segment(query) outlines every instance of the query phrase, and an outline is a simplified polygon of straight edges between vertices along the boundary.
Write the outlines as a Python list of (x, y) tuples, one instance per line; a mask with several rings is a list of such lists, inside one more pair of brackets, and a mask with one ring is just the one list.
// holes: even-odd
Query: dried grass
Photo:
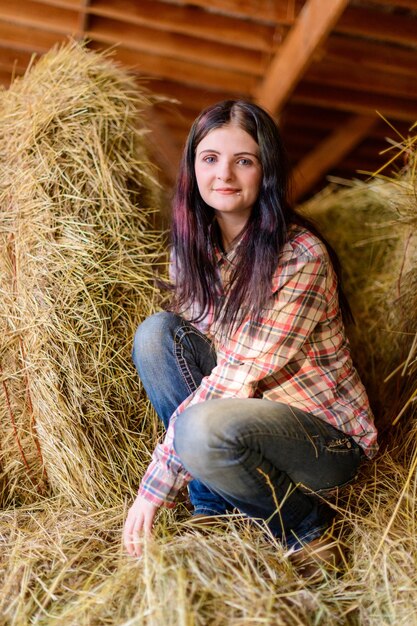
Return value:
[(118, 503), (132, 480), (136, 484), (142, 469), (137, 457), (147, 458), (148, 441), (131, 430), (140, 431), (147, 418), (148, 406), (139, 400), (138, 383), (130, 361), (130, 347), (135, 325), (154, 310), (153, 264), (161, 250), (162, 239), (152, 222), (158, 202), (158, 186), (146, 153), (146, 130), (140, 125), (143, 112), (151, 105), (151, 97), (108, 58), (89, 52), (78, 44), (70, 43), (45, 55), (22, 79), (17, 79), (0, 97), (0, 131), (2, 176), (0, 194), (0, 314), (2, 322), (0, 341), (2, 397), (1, 405), (1, 461), (3, 481), (0, 503), (27, 503), (47, 494), (66, 495), (74, 504)]
[(345, 287), (357, 324), (348, 329), (356, 364), (366, 385), (377, 419), (380, 430), (386, 431), (403, 416), (416, 416), (417, 372), (417, 271), (417, 149), (417, 136), (413, 128), (409, 136), (393, 147), (390, 165), (397, 168), (395, 175), (387, 176), (384, 170), (367, 182), (352, 181), (345, 189), (328, 188), (301, 209), (313, 218), (340, 256), (344, 272)]
[(312, 625), (411, 626), (415, 624), (417, 538), (416, 529), (416, 454), (408, 472), (388, 454), (380, 458), (372, 473), (347, 490), (344, 501), (339, 503), (340, 525), (348, 550), (346, 572), (338, 578), (331, 576), (316, 585), (309, 585), (297, 576), (279, 545), (269, 540), (262, 530), (239, 520), (231, 520), (226, 531), (212, 531), (207, 535), (188, 530), (179, 522), (179, 514), (162, 510), (156, 527), (158, 539), (149, 544), (141, 561), (124, 556), (121, 544), (121, 529), (125, 513), (122, 506), (90, 512), (70, 507), (61, 500), (39, 502), (37, 506), (5, 511), (0, 517), (2, 532), (0, 613), (6, 626), (23, 626), (32, 622), (44, 626), (163, 626), (187, 626)]
[[(412, 398), (417, 375), (413, 342), (415, 331), (415, 276), (415, 169), (411, 158), (407, 169), (390, 180), (378, 180), (322, 195), (308, 207), (338, 250), (346, 271), (346, 285), (359, 324), (352, 339), (358, 363), (371, 386), (374, 403), (383, 396), (378, 417), (386, 425), (406, 406), (396, 425), (385, 433), (383, 451), (374, 463), (363, 467), (361, 480), (346, 489), (335, 506), (340, 514), (334, 532), (341, 535), (347, 547), (345, 572), (338, 577), (330, 576), (313, 585), (299, 578), (279, 545), (260, 528), (239, 518), (231, 518), (226, 529), (202, 534), (185, 527), (186, 509), (159, 512), (155, 539), (147, 545), (142, 560), (127, 558), (121, 546), (121, 531), (132, 489), (147, 463), (155, 441), (154, 417), (141, 394), (130, 364), (129, 345), (136, 322), (154, 308), (151, 264), (160, 250), (160, 235), (152, 231), (151, 210), (157, 203), (143, 150), (143, 136), (133, 127), (137, 104), (146, 106), (148, 98), (107, 60), (76, 48), (54, 52), (34, 68), (40, 76), (29, 75), (1, 96), (0, 119), (5, 174), (2, 193), (0, 271), (2, 332), (0, 341), (3, 376), (1, 414), (4, 474), (8, 478), (7, 507), (0, 514), (0, 624), (7, 626), (256, 626), (340, 625), (353, 626), (412, 626), (416, 624), (417, 554), (416, 512), (417, 441)], [(110, 122), (118, 138), (111, 140), (109, 129), (89, 144), (87, 136), (103, 124), (102, 113), (91, 104), (90, 115), (55, 115), (58, 105), (42, 105), (30, 126), (20, 117), (24, 101), (33, 112), (43, 76), (42, 102), (51, 102), (51, 76), (64, 87), (63, 66), (68, 79), (76, 74), (71, 89), (80, 83), (85, 70), (106, 86), (99, 97), (124, 101), (129, 113)], [(36, 492), (25, 467), (11, 422), (12, 414), (29, 465), (40, 479), (39, 445), (48, 474), (44, 495)], [(60, 133), (71, 119), (78, 139), (70, 155)], [(77, 107), (95, 83), (90, 81), (74, 100)], [(96, 146), (120, 146), (115, 159)], [(54, 132), (39, 122), (47, 109)], [(396, 376), (395, 395), (385, 390)], [(387, 384), (382, 379), (399, 368)]]

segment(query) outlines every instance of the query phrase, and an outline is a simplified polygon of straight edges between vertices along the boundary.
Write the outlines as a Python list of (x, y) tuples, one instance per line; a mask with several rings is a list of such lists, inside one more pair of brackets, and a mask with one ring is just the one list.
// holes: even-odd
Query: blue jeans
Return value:
[[(162, 312), (149, 317), (139, 326), (135, 335), (132, 355), (134, 363), (146, 392), (158, 416), (167, 428), (172, 415), (179, 405), (194, 391), (198, 388), (203, 377), (209, 375), (216, 364), (216, 355), (210, 341), (193, 326), (174, 314)], [(225, 513), (233, 508), (230, 504), (199, 481), (193, 479), (188, 487), (190, 499), (195, 514), (213, 515)]]
[[(265, 520), (272, 534), (281, 539), (290, 547), (315, 539), (323, 533), (333, 516), (333, 512), (317, 494), (323, 494), (354, 479), (362, 457), (361, 449), (352, 439), (326, 422), (308, 413), (287, 405), (262, 399), (238, 399), (233, 398), (207, 401), (188, 408), (178, 417), (175, 427), (174, 447), (185, 467), (195, 479), (190, 484), (190, 497), (196, 512), (221, 513), (235, 507), (249, 517)], [(138, 329), (134, 345), (134, 361), (146, 390), (159, 416), (167, 426), (170, 417), (181, 401), (199, 385), (203, 376), (209, 375), (216, 362), (211, 342), (189, 323), (172, 313), (158, 313), (145, 321)]]

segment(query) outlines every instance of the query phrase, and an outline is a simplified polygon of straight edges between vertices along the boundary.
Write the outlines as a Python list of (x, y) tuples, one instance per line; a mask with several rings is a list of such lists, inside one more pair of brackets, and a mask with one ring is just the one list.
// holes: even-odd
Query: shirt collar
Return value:
[[(244, 235), (238, 239), (237, 239), (231, 248), (226, 252), (223, 251), (219, 243), (216, 239), (216, 237), (212, 237), (214, 253), (217, 265), (222, 265), (220, 264), (227, 263), (232, 264), (237, 252), (238, 248), (243, 241)], [(211, 231), (215, 226), (215, 217), (210, 227)]]
[(220, 265), (223, 263), (233, 264), (235, 258), (237, 253), (237, 250), (243, 239), (242, 237), (225, 253), (216, 242), (214, 245), (214, 251), (217, 264)]

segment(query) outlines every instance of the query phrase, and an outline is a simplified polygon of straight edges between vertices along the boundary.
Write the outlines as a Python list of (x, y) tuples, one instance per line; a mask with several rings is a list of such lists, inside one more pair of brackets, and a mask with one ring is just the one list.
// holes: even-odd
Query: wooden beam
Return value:
[[(4, 86), (6, 89), (9, 88), (12, 81), (14, 77), (12, 73), (8, 71), (6, 71), (0, 70), (0, 85)], [(23, 73), (20, 71), (16, 71), (15, 76), (19, 76)]]
[(294, 25), (276, 54), (262, 83), (256, 93), (256, 99), (259, 104), (276, 115), (283, 106), (313, 59), (314, 52), (320, 47), (346, 7), (348, 0), (307, 0)]
[(390, 95), (405, 98), (417, 99), (417, 84), (415, 75), (402, 75), (375, 68), (370, 68), (350, 61), (350, 59), (337, 61), (324, 59), (322, 62), (314, 64), (308, 71), (305, 76), (305, 80), (324, 85), (330, 85), (359, 91), (370, 92), (374, 94)]
[(76, 10), (81, 8), (83, 4), (83, 0), (37, 0), (43, 4), (50, 6), (64, 8), (72, 9)]
[(174, 109), (172, 105), (166, 107), (162, 105), (155, 105), (154, 108), (156, 111), (160, 120), (164, 122), (169, 128), (176, 130), (184, 135), (188, 132), (192, 124), (198, 113), (185, 112), (188, 110), (182, 105), (178, 106)]
[[(309, 107), (302, 107), (303, 114), (286, 114), (284, 123), (282, 118), (280, 118), (281, 131), (286, 145), (288, 142), (289, 150), (292, 152), (295, 145), (305, 146), (304, 137), (308, 139), (313, 136), (312, 133), (321, 133), (320, 141), (323, 139), (324, 135), (328, 135), (344, 124), (351, 115), (349, 113), (327, 110), (321, 115), (317, 113), (317, 109)], [(367, 138), (367, 145), (376, 150), (375, 146), (386, 142), (385, 136), (395, 134), (393, 130), (378, 116), (379, 121), (369, 132)], [(407, 134), (411, 124), (402, 121), (396, 120), (394, 125), (395, 131), (403, 135)], [(339, 113), (337, 119), (333, 114)]]
[(3, 23), (0, 22), (0, 45), (5, 47), (23, 52), (43, 53), (49, 50), (55, 44), (66, 39), (61, 33), (56, 33), (48, 32), (37, 29)]
[(368, 39), (357, 39), (340, 35), (333, 35), (327, 40), (323, 54), (323, 58), (330, 60), (346, 61), (347, 59), (351, 62), (366, 68), (372, 68), (388, 72), (392, 72), (398, 75), (406, 75), (415, 77), (417, 74), (417, 56), (415, 48), (406, 48), (395, 45), (391, 45), (386, 42), (373, 42)]
[[(210, 0), (209, 3), (205, 0), (188, 0), (188, 4), (206, 8), (209, 6), (211, 11), (217, 11), (226, 15), (238, 17), (247, 17), (256, 19), (260, 21), (271, 22), (272, 24), (289, 22), (293, 22), (293, 16), (292, 3), (285, 2), (274, 0)], [(296, 0), (295, 5), (297, 11), (301, 4), (300, 0)]]
[(164, 175), (170, 184), (173, 184), (177, 175), (179, 163), (181, 156), (181, 151), (174, 140), (168, 127), (160, 118), (158, 114), (154, 110), (147, 114), (147, 127), (151, 131), (148, 137), (148, 143), (155, 158)]
[[(198, 86), (204, 88), (218, 89), (220, 85), (225, 85), (236, 95), (246, 96), (254, 89), (256, 82), (256, 77), (246, 74), (202, 66), (197, 63), (172, 58), (165, 56), (158, 56), (136, 51), (120, 46), (114, 49), (114, 58), (138, 73), (145, 78), (151, 76), (169, 79), (175, 76), (180, 78), (182, 82), (192, 86)], [(100, 42), (92, 41), (90, 47), (96, 50), (103, 50), (104, 46)]]
[(78, 15), (78, 21), (77, 36), (80, 40), (84, 38), (89, 24), (89, 17), (88, 8), (90, 4), (90, 0), (81, 0), (82, 3), (80, 7), (80, 11)]
[(185, 141), (190, 129), (191, 125), (186, 128), (182, 128), (175, 126), (171, 124), (166, 124), (169, 129), (170, 136), (174, 139), (177, 145), (182, 147), (185, 145)]
[(265, 70), (266, 62), (265, 56), (261, 52), (245, 49), (232, 45), (221, 43), (214, 45), (206, 40), (168, 32), (99, 17), (91, 18), (91, 20), (87, 35), (90, 39), (94, 39), (111, 44), (117, 44), (122, 43), (124, 47), (150, 54), (200, 63), (207, 66), (261, 76)]
[(236, 18), (206, 10), (207, 2), (203, 8), (189, 5), (185, 6), (152, 0), (94, 0), (89, 9), (90, 14), (119, 20), (137, 26), (145, 26), (170, 33), (183, 34), (218, 43), (238, 45), (242, 48), (269, 53), (273, 46), (274, 38), (277, 37), (276, 26), (248, 20), (241, 20), (237, 26)]
[(305, 80), (297, 88), (293, 95), (292, 103), (298, 103), (327, 108), (332, 108), (343, 111), (348, 111), (362, 115), (372, 115), (377, 111), (388, 118), (396, 120), (402, 120), (408, 122), (414, 122), (417, 117), (417, 100), (408, 99), (356, 91), (339, 87), (326, 86), (326, 89), (321, 85), (309, 82)]
[[(236, 93), (231, 90), (221, 90), (218, 88), (208, 89), (204, 86), (194, 85), (189, 85), (173, 81), (172, 76), (167, 80), (152, 79), (148, 86), (156, 93), (164, 94), (171, 98), (177, 99), (181, 106), (181, 112), (184, 106), (194, 112), (194, 117), (205, 107), (223, 100), (232, 99), (236, 97)], [(226, 84), (221, 86), (229, 87)]]
[(369, 132), (379, 119), (375, 116), (354, 116), (345, 124), (334, 132), (303, 159), (296, 167), (294, 171), (294, 200), (297, 200), (312, 188), (317, 181), (355, 147)]
[(76, 11), (52, 7), (47, 8), (41, 3), (30, 0), (4, 0), (0, 0), (0, 20), (10, 23), (12, 25), (18, 25), (42, 29), (45, 31), (66, 34), (76, 33), (78, 29), (78, 21), (79, 17)]
[(406, 8), (412, 10), (417, 10), (417, 0), (374, 0), (374, 4), (375, 3), (382, 5), (385, 5), (391, 8), (396, 7)]
[[(387, 162), (394, 153), (394, 151), (383, 154), (376, 152), (371, 156), (360, 153), (354, 149), (351, 155), (348, 156), (332, 166), (331, 169), (326, 171), (324, 175), (317, 180), (315, 184), (312, 185), (306, 193), (306, 195), (311, 195), (317, 188), (317, 184), (321, 181), (325, 181), (331, 176), (338, 175), (338, 172), (345, 171), (350, 179), (351, 178), (361, 172), (374, 172)], [(296, 160), (302, 160), (304, 154), (298, 154), (298, 156), (294, 155)], [(299, 196), (298, 203), (303, 202), (303, 196)]]
[[(333, 164), (331, 168), (332, 172), (336, 167), (351, 167), (354, 171), (359, 166), (363, 169), (363, 163), (368, 162), (382, 162), (388, 160), (389, 156), (387, 152), (390, 145), (387, 139), (381, 137), (376, 140), (370, 135), (374, 132), (371, 127), (370, 133), (348, 154), (337, 164)], [(289, 146), (289, 153), (293, 162), (301, 162), (306, 156), (306, 145), (294, 146), (292, 142)], [(311, 152), (318, 146), (318, 141), (314, 144), (311, 144)], [(395, 134), (390, 128), (390, 136), (394, 138)]]
[(323, 141), (324, 138), (332, 133), (336, 129), (328, 129), (327, 133), (310, 128), (300, 126), (299, 129), (292, 129), (290, 134), (283, 132), (282, 135), (289, 154), (294, 155), (295, 151), (301, 150), (304, 157), (307, 154)]
[(300, 104), (294, 104), (292, 101), (285, 109), (280, 117), (280, 126), (285, 133), (288, 127), (290, 133), (297, 133), (297, 128), (301, 128), (300, 135), (302, 138), (303, 128), (311, 128), (329, 132), (345, 122), (348, 114), (342, 111), (332, 109), (324, 110), (321, 108), (317, 108)]
[(335, 30), (341, 33), (345, 33), (356, 36), (363, 36), (386, 43), (389, 42), (409, 46), (417, 46), (417, 18), (414, 16), (397, 15), (369, 8), (351, 6), (344, 14), (339, 21)]
[(0, 69), (10, 73), (13, 69), (13, 68), (19, 72), (24, 72), (26, 68), (30, 62), (32, 57), (32, 53), (28, 51), (13, 50), (6, 47), (0, 47)]

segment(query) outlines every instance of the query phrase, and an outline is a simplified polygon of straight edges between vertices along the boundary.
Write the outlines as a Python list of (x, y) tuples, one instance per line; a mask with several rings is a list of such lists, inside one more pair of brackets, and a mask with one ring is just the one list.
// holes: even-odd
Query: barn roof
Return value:
[(245, 97), (259, 103), (276, 116), (279, 121), (295, 175), (295, 193), (299, 200), (318, 190), (329, 176), (349, 178), (377, 170), (388, 158), (386, 150), (417, 121), (417, 0), (35, 0), (0, 0), (0, 81), (9, 85), (12, 76), (24, 72), (33, 53), (41, 54), (69, 36), (88, 39), (92, 50), (115, 46), (115, 58), (149, 81), (152, 90), (178, 100), (179, 104), (155, 104), (149, 121), (155, 140), (155, 155), (168, 183), (174, 179), (181, 149), (192, 120), (204, 106), (226, 98)]

